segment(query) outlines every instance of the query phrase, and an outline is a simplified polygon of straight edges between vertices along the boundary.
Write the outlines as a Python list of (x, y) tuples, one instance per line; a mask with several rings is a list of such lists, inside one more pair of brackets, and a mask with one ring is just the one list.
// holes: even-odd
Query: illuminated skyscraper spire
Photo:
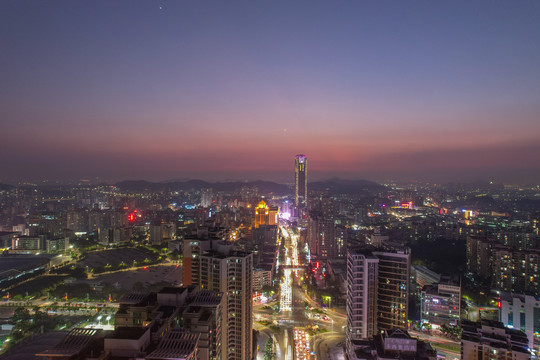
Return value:
[(295, 204), (297, 208), (307, 208), (307, 158), (304, 154), (300, 154), (295, 156)]

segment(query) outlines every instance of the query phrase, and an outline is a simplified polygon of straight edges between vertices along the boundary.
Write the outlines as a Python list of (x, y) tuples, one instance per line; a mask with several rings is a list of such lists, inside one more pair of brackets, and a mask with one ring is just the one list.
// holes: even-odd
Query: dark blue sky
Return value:
[(291, 179), (294, 154), (308, 154), (310, 174), (314, 177), (340, 176), (344, 177), (422, 179), (437, 181), (473, 180), (540, 181), (540, 2), (536, 1), (338, 1), (207, 2), (200, 1), (0, 1), (0, 181), (93, 178), (97, 176), (107, 180), (142, 178), (154, 180), (184, 177)]

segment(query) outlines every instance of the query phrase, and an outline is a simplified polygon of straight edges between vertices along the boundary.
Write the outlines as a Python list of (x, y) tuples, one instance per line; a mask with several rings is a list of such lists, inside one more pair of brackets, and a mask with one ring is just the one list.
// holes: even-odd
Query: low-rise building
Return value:
[(139, 327), (118, 327), (113, 333), (105, 337), (104, 342), (104, 351), (112, 357), (125, 358), (141, 358), (144, 354), (145, 349), (147, 349), (150, 344), (151, 339), (150, 334), (150, 328), (148, 327), (143, 328)]
[(198, 351), (198, 346), (199, 334), (195, 334), (184, 332), (180, 329), (172, 329), (163, 338), (156, 349), (143, 358), (146, 360), (168, 360), (172, 359), (179, 360), (197, 360), (199, 359), (197, 355)]
[(404, 359), (427, 360), (436, 360), (437, 354), (430, 344), (419, 340), (410, 336), (406, 330), (394, 329), (392, 330), (386, 330), (370, 339), (360, 340), (354, 340), (352, 344), (352, 353), (348, 355), (348, 360), (369, 360)]
[(540, 348), (540, 339), (537, 340), (535, 345), (535, 337), (538, 338), (538, 334), (540, 334), (540, 300), (530, 295), (519, 294), (503, 292), (500, 296), (500, 320), (505, 326), (523, 331), (527, 336), (530, 348)]
[(458, 326), (460, 319), (461, 289), (459, 279), (446, 276), (442, 276), (439, 283), (431, 285), (424, 286), (421, 293), (421, 321), (429, 323), (436, 328), (443, 325), (448, 326)]
[(532, 357), (528, 349), (528, 340), (526, 335), (521, 331), (507, 328), (500, 322), (489, 320), (483, 320), (480, 322), (475, 322), (463, 321), (461, 325), (462, 329), (461, 348), (461, 359), (468, 360), (501, 359), (499, 360), (527, 360)]
[(34, 355), (38, 358), (52, 360), (62, 360), (79, 359), (94, 358), (103, 352), (103, 347), (104, 331), (97, 329), (89, 329), (75, 328), (68, 333), (61, 342), (52, 348)]
[(17, 236), (13, 236), (11, 244), (11, 250), (9, 250), (9, 253), (37, 253), (42, 252), (45, 248), (45, 241), (46, 237), (42, 235), (34, 236), (23, 236), (19, 235)]
[(184, 331), (197, 334), (198, 360), (213, 360), (221, 358), (222, 345), (223, 293), (207, 290), (201, 290), (196, 285), (187, 287), (166, 287), (156, 293), (144, 294), (129, 294), (120, 300), (120, 307), (115, 316), (116, 327), (138, 327), (151, 329), (151, 341), (156, 342), (171, 331), (178, 327)]
[(58, 238), (52, 239), (47, 239), (46, 242), (46, 249), (47, 253), (51, 253), (64, 252), (68, 251), (70, 247), (69, 241), (69, 237), (62, 237)]
[(271, 265), (270, 265), (265, 268), (255, 268), (253, 274), (253, 291), (255, 292), (260, 291), (262, 290), (264, 286), (271, 286), (272, 284), (272, 272)]
[(193, 360), (222, 360), (222, 323), (227, 321), (223, 317), (223, 293), (207, 290), (201, 290), (195, 286), (189, 287), (165, 287), (159, 293), (137, 294), (130, 294), (121, 299), (120, 308), (115, 317), (116, 322), (114, 331), (104, 331), (93, 329), (77, 329), (71, 332), (57, 345), (50, 349), (35, 355), (47, 359), (113, 359), (168, 360), (172, 359)]

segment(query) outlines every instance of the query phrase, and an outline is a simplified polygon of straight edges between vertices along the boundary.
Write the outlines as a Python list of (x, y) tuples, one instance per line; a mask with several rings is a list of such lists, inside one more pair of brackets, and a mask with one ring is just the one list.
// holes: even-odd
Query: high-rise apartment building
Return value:
[(514, 250), (502, 245), (497, 245), (493, 247), (492, 253), (493, 261), (492, 284), (495, 289), (510, 292), (527, 293), (540, 297), (540, 250), (535, 249), (524, 251)]
[(224, 301), (222, 336), (223, 351), (222, 360), (251, 360), (252, 356), (252, 283), (253, 261), (251, 253), (234, 251), (232, 245), (223, 241), (213, 243), (211, 250), (202, 254), (200, 258), (200, 286), (204, 289), (222, 292)]
[(297, 208), (307, 208), (307, 156), (300, 154), (295, 156), (295, 204)]
[(370, 338), (377, 334), (377, 303), (378, 271), (379, 259), (371, 254), (365, 252), (352, 250), (348, 252), (347, 261), (347, 291), (346, 310), (347, 314), (346, 339), (347, 352), (352, 351), (352, 341)]
[(411, 258), (410, 249), (406, 247), (396, 247), (392, 249), (382, 249), (373, 253), (379, 260), (378, 291), (378, 326), (379, 330), (387, 330), (397, 328), (407, 330), (408, 302)]
[(492, 253), (493, 241), (477, 236), (468, 236), (466, 246), (467, 255), (466, 262), (468, 271), (484, 279), (489, 279), (492, 274)]
[(207, 208), (211, 206), (212, 205), (213, 195), (213, 189), (211, 188), (203, 188), (205, 189), (201, 189), (201, 193), (200, 206)]
[(511, 292), (522, 292), (540, 296), (540, 250), (536, 249), (521, 250), (512, 248), (508, 246), (495, 243), (495, 241), (473, 236), (467, 236), (467, 270), (476, 276), (486, 281), (490, 281), (493, 288), (504, 291)]
[(183, 244), (182, 248), (183, 254), (183, 282), (184, 286), (189, 285), (200, 285), (200, 256), (206, 251), (212, 249), (212, 244), (219, 241), (227, 236), (224, 229), (217, 227), (200, 227), (191, 235), (187, 235), (183, 240)]
[(319, 213), (314, 212), (310, 214), (308, 225), (308, 241), (312, 258), (313, 257), (319, 259), (337, 258), (337, 245), (335, 237), (335, 228), (334, 221), (324, 217)]
[(252, 238), (254, 246), (253, 252), (254, 260), (255, 265), (265, 264), (274, 264), (276, 258), (278, 234), (278, 229), (277, 225), (262, 225), (252, 230)]
[(409, 284), (410, 262), (410, 249), (403, 247), (385, 245), (385, 247), (376, 248), (369, 246), (349, 250), (347, 257), (347, 303), (346, 350), (352, 359), (356, 341), (370, 338), (382, 330), (400, 329), (407, 330), (407, 324)]

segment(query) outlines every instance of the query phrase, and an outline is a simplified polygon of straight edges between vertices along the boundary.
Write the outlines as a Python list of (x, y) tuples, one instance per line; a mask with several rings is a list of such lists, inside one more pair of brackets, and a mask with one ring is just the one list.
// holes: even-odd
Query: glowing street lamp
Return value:
[(323, 297), (323, 302), (328, 305), (329, 309), (331, 309), (331, 296), (323, 296), (322, 299)]

